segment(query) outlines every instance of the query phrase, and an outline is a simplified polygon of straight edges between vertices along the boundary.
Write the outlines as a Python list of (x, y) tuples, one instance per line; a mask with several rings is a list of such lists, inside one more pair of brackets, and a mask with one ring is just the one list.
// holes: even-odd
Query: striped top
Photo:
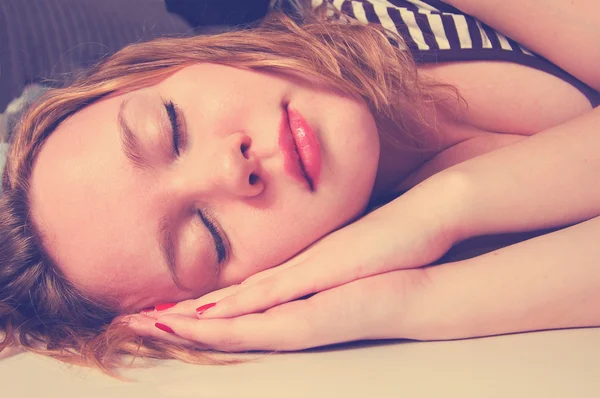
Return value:
[[(594, 107), (600, 105), (600, 93), (544, 58), (530, 51), (518, 43), (471, 16), (439, 0), (311, 0), (314, 8), (326, 1), (348, 16), (364, 23), (376, 23), (399, 35), (405, 40), (407, 49), (412, 53), (417, 63), (429, 63), (485, 60), (514, 62), (547, 72), (571, 84), (583, 93)], [(399, 44), (390, 37), (390, 41), (395, 45)]]

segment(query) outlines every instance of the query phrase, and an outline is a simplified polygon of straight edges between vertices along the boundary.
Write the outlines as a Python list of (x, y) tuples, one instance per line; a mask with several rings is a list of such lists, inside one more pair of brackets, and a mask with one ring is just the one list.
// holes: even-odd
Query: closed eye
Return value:
[(205, 211), (201, 210), (197, 210), (197, 214), (210, 233), (212, 237), (214, 242), (217, 255), (218, 264), (222, 264), (226, 260), (227, 256), (227, 251), (225, 241), (222, 236), (214, 221), (213, 217)]
[(172, 132), (173, 150), (173, 154), (175, 157), (179, 157), (181, 152), (185, 147), (186, 141), (186, 133), (183, 127), (183, 118), (181, 110), (173, 103), (170, 99), (169, 101), (163, 101), (164, 106), (166, 110), (169, 120), (171, 124)]

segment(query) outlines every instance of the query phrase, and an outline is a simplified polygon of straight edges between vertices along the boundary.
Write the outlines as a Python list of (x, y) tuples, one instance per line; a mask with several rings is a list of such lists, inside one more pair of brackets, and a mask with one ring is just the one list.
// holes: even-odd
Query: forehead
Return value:
[[(101, 295), (103, 287), (122, 288), (136, 288), (130, 283), (143, 262), (152, 274), (151, 259), (156, 256), (151, 247), (140, 250), (140, 245), (149, 243), (151, 226), (143, 224), (145, 213), (143, 198), (139, 193), (147, 190), (143, 179), (139, 178), (128, 164), (120, 146), (120, 138), (117, 126), (117, 113), (124, 96), (117, 96), (95, 103), (81, 110), (61, 124), (45, 143), (36, 161), (31, 178), (31, 200), (33, 217), (43, 235), (46, 248), (70, 280), (78, 286)], [(123, 275), (123, 269), (128, 269), (131, 275)]]

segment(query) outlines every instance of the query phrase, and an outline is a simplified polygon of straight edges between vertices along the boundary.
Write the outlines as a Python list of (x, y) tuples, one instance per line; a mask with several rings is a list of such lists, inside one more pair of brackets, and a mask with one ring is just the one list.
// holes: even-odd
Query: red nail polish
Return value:
[(205, 305), (204, 305), (197, 308), (196, 311), (198, 315), (200, 315), (207, 311), (209, 309), (215, 306), (217, 304), (215, 303), (210, 303)]
[(159, 329), (168, 333), (174, 333), (174, 331), (169, 327), (163, 324), (159, 323), (155, 323), (155, 327), (157, 327)]
[(155, 311), (163, 311), (171, 308), (177, 304), (175, 303), (163, 303), (155, 306)]

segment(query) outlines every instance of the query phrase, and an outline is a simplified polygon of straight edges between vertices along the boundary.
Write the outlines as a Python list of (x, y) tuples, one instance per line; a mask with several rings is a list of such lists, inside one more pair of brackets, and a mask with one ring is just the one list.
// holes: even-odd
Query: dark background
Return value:
[(231, 26), (248, 24), (265, 16), (270, 0), (0, 0), (0, 113), (4, 112), (11, 101), (21, 96), (26, 85), (61, 86), (73, 72), (88, 67), (130, 43), (167, 35), (185, 35), (202, 33), (207, 26)]

